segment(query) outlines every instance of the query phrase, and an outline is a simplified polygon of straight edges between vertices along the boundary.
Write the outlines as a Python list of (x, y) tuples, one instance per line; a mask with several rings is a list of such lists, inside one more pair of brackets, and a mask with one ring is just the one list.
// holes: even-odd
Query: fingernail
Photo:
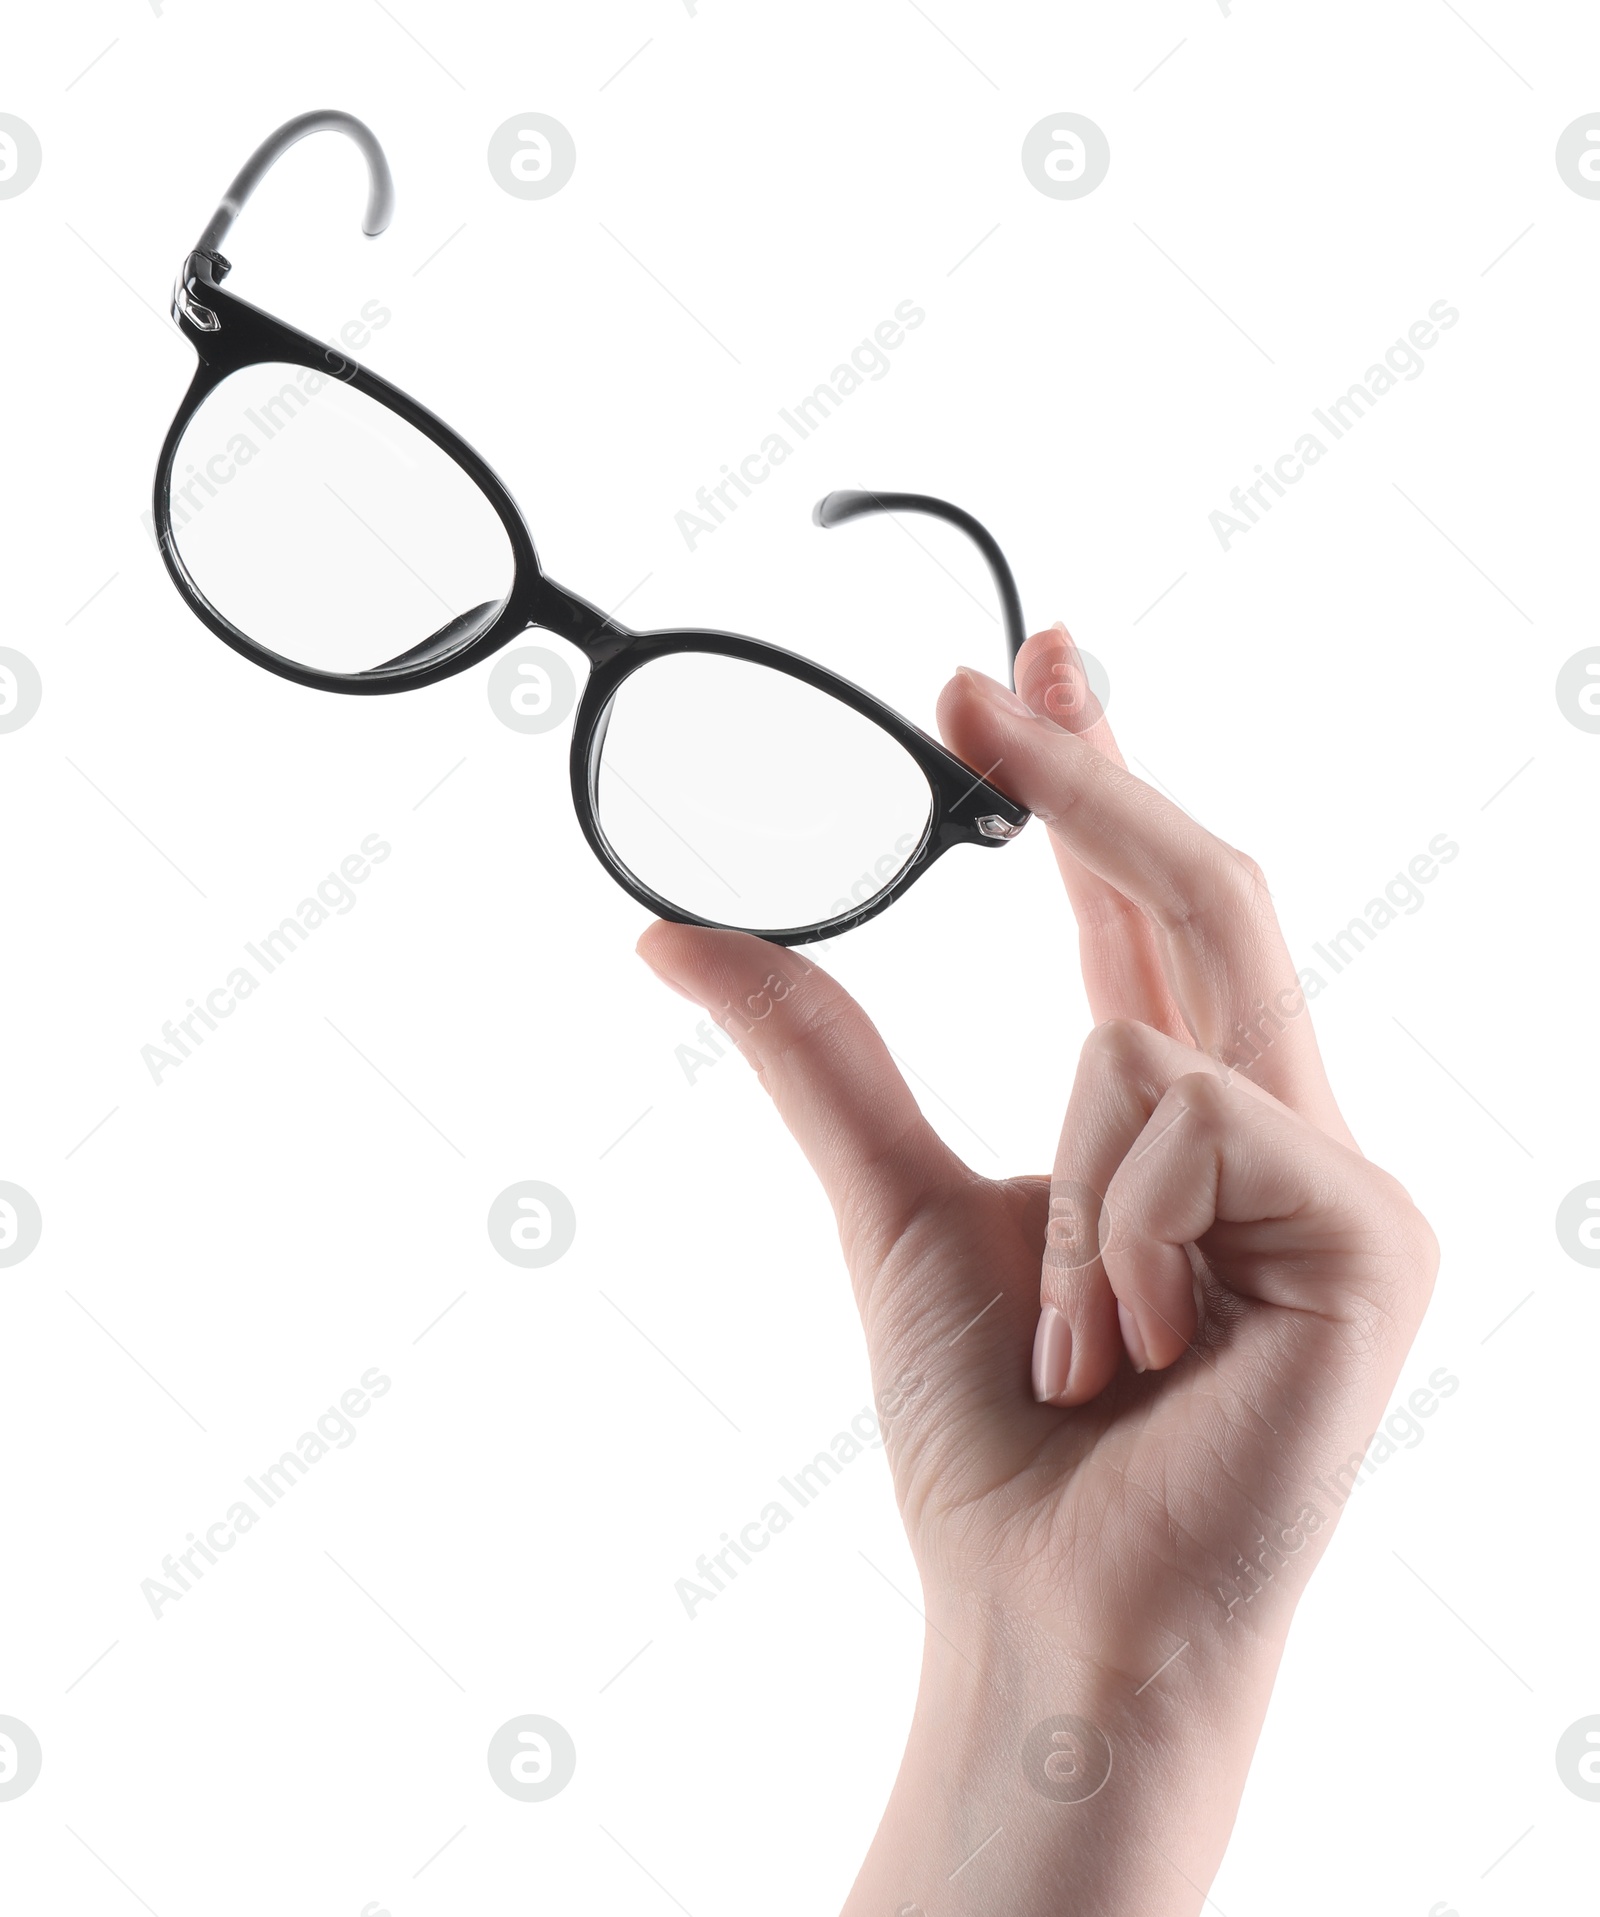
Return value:
[(989, 676), (970, 667), (962, 667), (961, 671), (966, 674), (983, 696), (1002, 709), (1021, 716), (1034, 717), (1031, 709), (1021, 697)]
[(1131, 1362), (1136, 1372), (1142, 1373), (1148, 1369), (1149, 1359), (1142, 1333), (1134, 1316), (1125, 1302), (1118, 1300), (1118, 1316), (1122, 1337)]
[[(1081, 666), (1081, 656), (1076, 643), (1064, 623), (1058, 621), (1050, 630), (1059, 636), (1064, 652), (1064, 663), (1076, 667)], [(1061, 661), (1053, 669), (1059, 673)]]
[(1071, 1356), (1071, 1332), (1069, 1320), (1052, 1305), (1044, 1305), (1038, 1324), (1034, 1343), (1032, 1367), (1034, 1396), (1041, 1403), (1055, 1400), (1066, 1388)]

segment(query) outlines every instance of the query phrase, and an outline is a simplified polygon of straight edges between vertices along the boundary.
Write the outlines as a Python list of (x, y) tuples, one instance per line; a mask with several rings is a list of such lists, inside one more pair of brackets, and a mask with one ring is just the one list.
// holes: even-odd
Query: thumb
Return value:
[(875, 1026), (845, 990), (799, 951), (776, 947), (749, 934), (657, 921), (638, 940), (638, 953), (662, 980), (707, 1011), (754, 1067), (788, 1129), (805, 1152), (834, 1209), (843, 1248), (865, 1309), (864, 1285), (921, 1214), (976, 1178), (929, 1125)]

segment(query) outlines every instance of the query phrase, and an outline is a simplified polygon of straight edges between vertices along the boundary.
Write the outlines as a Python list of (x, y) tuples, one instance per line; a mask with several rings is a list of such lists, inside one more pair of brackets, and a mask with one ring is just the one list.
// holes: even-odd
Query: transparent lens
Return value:
[(928, 780), (910, 754), (882, 728), (825, 693), (779, 671), (736, 659), (694, 652), (665, 655), (627, 678), (615, 696), (604, 741), (598, 781), (600, 823), (616, 855), (650, 890), (696, 916), (755, 931), (793, 930), (844, 916), (864, 905), (905, 869), (922, 843), (933, 804)]
[(197, 408), (178, 445), (171, 485), (174, 546), (210, 603), (249, 638), (301, 664), (335, 672), (361, 672), (433, 643), (446, 650), (486, 627), (513, 580), (510, 540), (488, 499), (454, 461), (397, 415), (329, 373), (267, 362), (230, 375)]

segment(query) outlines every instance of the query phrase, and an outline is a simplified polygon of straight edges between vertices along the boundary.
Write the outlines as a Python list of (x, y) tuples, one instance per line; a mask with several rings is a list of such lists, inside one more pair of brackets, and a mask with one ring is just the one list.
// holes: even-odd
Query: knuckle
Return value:
[(1174, 1081), (1166, 1097), (1205, 1126), (1220, 1128), (1226, 1121), (1228, 1110), (1228, 1093), (1220, 1076), (1212, 1071), (1199, 1070), (1186, 1073)]
[(1255, 858), (1235, 847), (1228, 846), (1227, 850), (1238, 880), (1250, 894), (1265, 894), (1267, 887), (1266, 875), (1263, 868)]
[(1270, 906), (1270, 895), (1263, 869), (1256, 859), (1218, 840), (1219, 859), (1214, 884), (1222, 909), (1234, 914), (1241, 912), (1254, 913)]
[(1437, 1269), (1440, 1252), (1439, 1244), (1430, 1224), (1399, 1177), (1378, 1166), (1373, 1166), (1385, 1204), (1396, 1229), (1409, 1249), (1415, 1253), (1418, 1262), (1432, 1271)]
[(1107, 1072), (1121, 1076), (1140, 1070), (1149, 1062), (1154, 1050), (1154, 1041), (1159, 1037), (1152, 1028), (1131, 1017), (1111, 1017), (1094, 1027), (1084, 1044), (1084, 1057)]
[(1439, 1241), (1426, 1216), (1406, 1197), (1400, 1212), (1400, 1229), (1409, 1254), (1430, 1291), (1438, 1272), (1441, 1256)]
[(1440, 1247), (1430, 1224), (1396, 1177), (1376, 1165), (1367, 1167), (1370, 1177), (1359, 1217), (1368, 1252), (1366, 1262), (1371, 1274), (1369, 1301), (1389, 1331), (1397, 1325), (1415, 1325), (1431, 1298), (1440, 1262)]
[(1209, 855), (1198, 859), (1191, 871), (1173, 877), (1160, 916), (1165, 930), (1181, 935), (1199, 931), (1217, 917), (1260, 908), (1270, 897), (1264, 871), (1257, 861), (1220, 840), (1211, 840)]

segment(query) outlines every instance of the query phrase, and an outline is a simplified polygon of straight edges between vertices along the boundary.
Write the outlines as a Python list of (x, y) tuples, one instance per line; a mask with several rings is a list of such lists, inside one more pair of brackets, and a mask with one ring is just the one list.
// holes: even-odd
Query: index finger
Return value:
[(1035, 813), (1082, 866), (1139, 907), (1154, 932), (1165, 981), (1198, 1047), (1231, 1069), (1238, 1070), (1343, 1143), (1353, 1144), (1328, 1084), (1298, 976), (1282, 938), (1259, 867), (1196, 823), (1162, 795), (984, 675), (965, 669), (946, 686), (939, 705), (940, 727), (952, 749), (975, 765), (996, 765), (995, 783)]

